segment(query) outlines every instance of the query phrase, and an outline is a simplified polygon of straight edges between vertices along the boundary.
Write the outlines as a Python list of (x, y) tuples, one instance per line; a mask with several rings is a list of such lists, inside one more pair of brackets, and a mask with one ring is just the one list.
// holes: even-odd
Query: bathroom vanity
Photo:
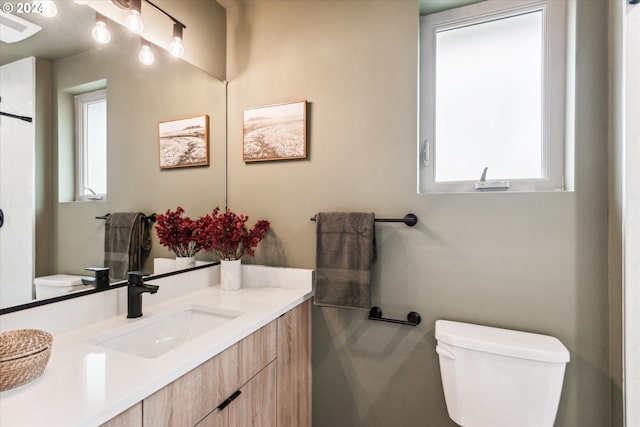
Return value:
[[(143, 318), (126, 320), (126, 292), (106, 292), (116, 294), (119, 313), (82, 327), (54, 334), (52, 357), (43, 375), (31, 383), (0, 394), (0, 425), (57, 425), (156, 426), (163, 425), (198, 426), (311, 426), (311, 322), (312, 270), (243, 266), (243, 289), (231, 292), (223, 291), (218, 287), (219, 265), (208, 268), (149, 282), (161, 286), (157, 294), (143, 296)], [(134, 334), (146, 334), (150, 325), (175, 325), (179, 323), (172, 313), (182, 313), (186, 311), (218, 312), (223, 320), (222, 325), (196, 334), (168, 349), (137, 349), (136, 345), (120, 346), (119, 339)], [(144, 338), (135, 341), (145, 347)], [(193, 290), (195, 281), (200, 288)]]
[(310, 307), (309, 299), (202, 364), (103, 425), (108, 426), (166, 426), (171, 425), (209, 427), (238, 426), (310, 426)]

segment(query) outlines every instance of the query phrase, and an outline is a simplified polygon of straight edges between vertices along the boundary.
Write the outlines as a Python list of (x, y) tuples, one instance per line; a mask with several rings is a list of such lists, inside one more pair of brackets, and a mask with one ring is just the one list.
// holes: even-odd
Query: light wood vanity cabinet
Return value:
[(278, 355), (276, 360), (277, 366), (277, 427), (311, 427), (312, 422), (311, 365), (312, 338), (311, 321), (311, 300), (307, 300), (282, 316), (278, 319), (277, 336)]
[(107, 422), (101, 425), (101, 427), (142, 427), (142, 403), (140, 402)]
[[(311, 304), (308, 300), (293, 309), (189, 372), (142, 401), (142, 416), (138, 405), (109, 421), (106, 425), (116, 427), (130, 427), (142, 425), (146, 427), (169, 426), (225, 427), (311, 427)], [(220, 409), (221, 404), (231, 397), (233, 399)]]

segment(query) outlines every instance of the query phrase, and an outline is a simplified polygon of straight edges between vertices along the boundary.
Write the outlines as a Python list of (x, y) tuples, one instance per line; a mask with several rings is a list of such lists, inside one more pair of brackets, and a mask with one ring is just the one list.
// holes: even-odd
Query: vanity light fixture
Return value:
[(107, 21), (106, 17), (96, 12), (96, 24), (92, 31), (92, 35), (95, 40), (101, 44), (107, 44), (111, 40), (111, 36), (109, 31), (107, 27)]
[(177, 58), (180, 58), (184, 56), (183, 34), (183, 30), (184, 26), (180, 23), (175, 22), (173, 28), (173, 39), (169, 46), (169, 50), (172, 55)]
[(142, 32), (144, 28), (144, 25), (141, 16), (141, 0), (129, 0), (129, 15), (126, 17), (125, 22), (126, 27), (132, 32), (138, 34)]
[(138, 57), (139, 57), (140, 62), (145, 65), (151, 65), (154, 63), (155, 59), (154, 55), (151, 49), (150, 44), (147, 40), (141, 38), (142, 42), (142, 47)]
[[(184, 24), (150, 0), (110, 0), (113, 4), (121, 9), (130, 11), (125, 20), (125, 26), (131, 31), (135, 33), (142, 33), (144, 28), (141, 17), (141, 7), (143, 1), (171, 20), (173, 24), (173, 35), (172, 40), (167, 49), (174, 57), (182, 58), (185, 52), (183, 40), (183, 32), (186, 27)], [(154, 60), (149, 41), (143, 40), (143, 46), (139, 56), (140, 61), (149, 66)]]
[(45, 0), (40, 2), (40, 8), (41, 6), (40, 12), (44, 17), (50, 18), (55, 17), (57, 14), (57, 7), (54, 1), (52, 0)]
[[(168, 49), (173, 56), (180, 58), (184, 56), (183, 30), (186, 29), (186, 25), (185, 25), (170, 14), (149, 0), (144, 0), (147, 4), (155, 9), (164, 15), (168, 18), (173, 22), (173, 37)], [(117, 1), (124, 1), (122, 0), (114, 0)]]

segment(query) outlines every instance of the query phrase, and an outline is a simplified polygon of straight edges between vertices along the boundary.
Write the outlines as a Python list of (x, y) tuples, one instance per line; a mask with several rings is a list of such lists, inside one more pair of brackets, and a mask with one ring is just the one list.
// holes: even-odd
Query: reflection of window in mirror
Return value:
[(475, 184), (482, 177), (496, 185), (495, 189), (533, 191), (562, 189), (564, 168), (565, 62), (566, 2), (559, 0), (529, 2), (489, 1), (423, 17), (421, 23), (421, 131), (420, 192), (461, 192), (485, 189), (483, 183)]
[(76, 180), (77, 184), (76, 191), (76, 200), (102, 200), (106, 198), (107, 188), (107, 101), (105, 89), (81, 94), (75, 96), (75, 122), (76, 130), (75, 134), (77, 159)]

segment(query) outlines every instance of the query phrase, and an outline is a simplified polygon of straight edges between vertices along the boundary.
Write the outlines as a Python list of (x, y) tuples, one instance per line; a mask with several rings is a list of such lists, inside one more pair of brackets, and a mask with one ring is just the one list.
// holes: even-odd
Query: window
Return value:
[(76, 200), (101, 200), (106, 197), (107, 189), (107, 102), (105, 90), (99, 90), (75, 96), (76, 142), (77, 171), (76, 176)]
[(489, 0), (480, 3), (423, 17), (421, 23), (420, 165), (420, 192), (470, 192), (480, 190), (539, 191), (563, 189), (564, 151), (566, 2), (559, 0), (527, 2), (519, 1)]

